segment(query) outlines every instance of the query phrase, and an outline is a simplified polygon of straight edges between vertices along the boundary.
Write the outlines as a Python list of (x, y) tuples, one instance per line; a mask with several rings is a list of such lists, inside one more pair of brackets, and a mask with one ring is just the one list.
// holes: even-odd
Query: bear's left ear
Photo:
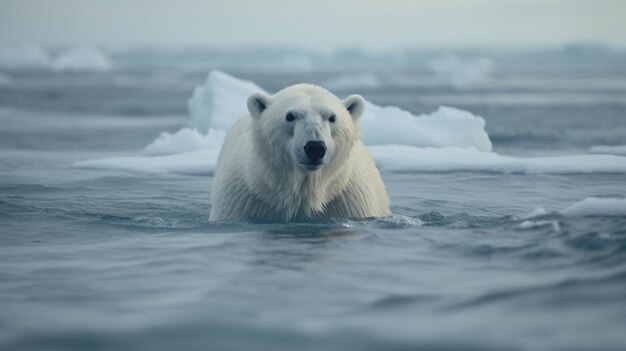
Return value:
[(344, 105), (348, 111), (351, 115), (353, 119), (357, 119), (361, 116), (365, 109), (365, 104), (366, 106), (365, 100), (362, 96), (355, 94), (351, 95), (342, 101)]
[(263, 112), (269, 105), (271, 101), (271, 98), (265, 94), (261, 93), (256, 93), (252, 95), (247, 99), (247, 106), (250, 113), (253, 118), (259, 118)]

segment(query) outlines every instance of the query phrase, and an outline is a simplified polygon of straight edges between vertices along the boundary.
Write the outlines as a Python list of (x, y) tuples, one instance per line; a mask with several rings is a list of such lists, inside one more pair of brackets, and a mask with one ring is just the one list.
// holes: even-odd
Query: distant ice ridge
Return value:
[(106, 54), (96, 48), (90, 47), (74, 47), (63, 50), (54, 55), (51, 54), (43, 48), (31, 45), (18, 45), (10, 46), (0, 47), (0, 69), (19, 70), (35, 69), (36, 70), (50, 70), (58, 72), (103, 72), (112, 70), (114, 66), (112, 62)]
[(369, 88), (377, 87), (381, 85), (381, 80), (374, 74), (364, 73), (359, 74), (348, 74), (339, 76), (329, 80), (324, 83), (324, 87), (331, 90), (336, 89), (362, 88), (364, 87)]
[[(460, 171), (514, 173), (587, 173), (610, 172), (626, 173), (626, 157), (611, 155), (575, 155), (523, 158), (500, 155), (494, 152), (482, 118), (465, 111), (449, 107), (441, 107), (431, 114), (416, 116), (397, 107), (382, 107), (368, 102), (366, 110), (361, 119), (362, 139), (375, 159), (377, 165), (382, 171), (399, 172), (451, 172)], [(143, 150), (143, 156), (115, 158), (78, 162), (75, 167), (98, 169), (111, 169), (155, 173), (210, 174), (214, 172), (220, 147), (229, 128), (238, 118), (246, 114), (246, 100), (248, 96), (263, 89), (252, 82), (240, 80), (220, 71), (211, 71), (205, 84), (195, 89), (187, 104), (191, 118), (190, 125), (173, 134), (163, 133)]]
[(48, 52), (38, 46), (30, 45), (13, 45), (11, 46), (6, 46), (0, 47), (0, 68), (9, 69), (48, 69), (50, 66), (51, 58)]
[(603, 154), (622, 155), (626, 155), (626, 145), (612, 146), (602, 145), (598, 145), (590, 148), (590, 153), (595, 154)]
[(109, 58), (102, 52), (92, 47), (74, 47), (61, 52), (51, 61), (51, 66), (54, 71), (65, 72), (102, 72), (111, 71), (113, 68), (113, 64)]
[(494, 66), (493, 62), (489, 59), (483, 57), (471, 58), (463, 58), (452, 55), (448, 55), (429, 61), (429, 68), (440, 77), (445, 79), (451, 83), (460, 86), (484, 82), (491, 78)]

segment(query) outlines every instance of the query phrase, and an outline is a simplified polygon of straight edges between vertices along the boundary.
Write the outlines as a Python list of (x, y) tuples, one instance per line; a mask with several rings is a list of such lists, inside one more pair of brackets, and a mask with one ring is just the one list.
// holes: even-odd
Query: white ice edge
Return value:
[(500, 155), (494, 152), (485, 152), (472, 148), (434, 148), (430, 147), (420, 148), (403, 145), (382, 145), (369, 147), (378, 167), (383, 171), (406, 172), (440, 172), (463, 171), (530, 174), (565, 174), (588, 173), (626, 173), (626, 158), (613, 155), (578, 155), (535, 157), (524, 158)]
[(171, 174), (196, 175), (211, 175), (215, 170), (219, 149), (211, 149), (209, 150), (201, 150), (171, 155), (151, 156), (117, 157), (99, 159), (93, 160), (81, 161), (74, 163), (74, 167), (83, 169), (106, 170), (124, 171), (137, 173), (158, 174), (168, 173)]
[[(534, 174), (585, 173), (626, 173), (626, 157), (611, 155), (577, 155), (524, 158), (500, 155), (491, 151), (492, 145), (485, 128), (484, 119), (469, 112), (449, 107), (442, 107), (430, 114), (416, 116), (397, 107), (382, 107), (368, 102), (368, 106), (360, 121), (362, 138), (382, 172), (455, 172), (459, 171)], [(196, 88), (188, 102), (191, 119), (190, 127), (184, 128), (173, 134), (163, 133), (144, 149), (143, 156), (114, 158), (77, 162), (74, 166), (78, 168), (110, 169), (149, 173), (212, 174), (215, 169), (219, 150), (227, 131), (237, 118), (246, 113), (246, 99), (252, 93), (263, 90), (253, 82), (240, 80), (220, 71), (211, 71), (205, 84)]]
[(626, 155), (626, 145), (616, 145), (612, 146), (606, 145), (597, 145), (590, 148), (589, 152), (593, 154), (605, 154), (622, 155)]
[[(501, 155), (491, 152), (482, 152), (475, 149), (451, 148), (422, 148), (399, 145), (368, 146), (368, 148), (381, 172), (423, 172), (435, 173), (458, 172), (474, 172), (528, 174), (573, 174), (596, 173), (626, 173), (626, 158), (612, 155), (581, 155), (519, 158)], [(219, 147), (209, 149), (192, 151), (169, 155), (125, 157), (110, 158), (77, 162), (73, 167), (95, 169), (110, 169), (149, 173), (167, 173), (212, 175), (216, 166)]]

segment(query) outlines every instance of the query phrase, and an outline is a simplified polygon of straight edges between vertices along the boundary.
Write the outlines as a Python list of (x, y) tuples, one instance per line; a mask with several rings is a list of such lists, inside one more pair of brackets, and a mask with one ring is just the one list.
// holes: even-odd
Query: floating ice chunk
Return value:
[(381, 85), (381, 81), (376, 75), (367, 73), (360, 74), (353, 74), (341, 75), (325, 82), (323, 86), (328, 89), (331, 90), (335, 89), (339, 90), (355, 88), (370, 88), (377, 87)]
[(457, 56), (449, 55), (433, 60), (429, 62), (429, 67), (434, 73), (455, 85), (464, 85), (478, 83), (488, 80), (491, 76), (494, 65), (492, 61), (486, 58), (461, 58)]
[(613, 146), (599, 145), (598, 146), (594, 146), (590, 148), (589, 152), (593, 154), (605, 154), (622, 155), (626, 155), (626, 145)]
[[(362, 140), (367, 145), (394, 144), (441, 147), (451, 146), (464, 147), (472, 147), (489, 152), (493, 146), (485, 129), (485, 122), (483, 118), (462, 110), (443, 106), (432, 114), (416, 116), (397, 107), (382, 107), (368, 102), (367, 107), (360, 121)], [(188, 102), (188, 108), (192, 119), (191, 126), (204, 135), (210, 129), (227, 131), (236, 120), (247, 112), (246, 100), (252, 93), (265, 91), (252, 82), (240, 80), (220, 71), (211, 71), (205, 84), (195, 89), (193, 95)]]
[(113, 64), (109, 58), (102, 52), (92, 47), (74, 47), (61, 52), (54, 58), (51, 65), (54, 71), (63, 72), (105, 72), (113, 69)]
[(459, 148), (455, 147), (437, 148), (428, 147), (422, 148), (403, 145), (381, 145), (368, 147), (377, 165), (382, 171), (407, 172), (445, 172), (468, 171), (504, 173), (541, 174), (608, 173), (626, 173), (626, 157), (610, 155), (577, 155), (521, 158), (501, 155), (491, 152), (483, 152), (473, 148)]
[(215, 149), (219, 149), (224, 140), (226, 133), (220, 130), (209, 130), (206, 135), (200, 134), (196, 129), (188, 128), (184, 128), (173, 134), (164, 132), (156, 139), (144, 149), (144, 155), (151, 156), (168, 155), (199, 150)]
[(203, 134), (207, 133), (209, 129), (213, 129), (227, 131), (238, 118), (247, 113), (246, 101), (249, 96), (257, 92), (266, 92), (253, 82), (238, 79), (218, 70), (214, 70), (209, 73), (205, 84), (195, 88), (192, 96), (188, 101), (188, 108), (191, 119), (191, 126)]
[(18, 45), (14, 46), (10, 46), (0, 47), (0, 68), (11, 69), (49, 69), (51, 59), (49, 53), (43, 49), (39, 47), (31, 45)]
[(441, 107), (431, 114), (416, 116), (409, 112), (393, 106), (382, 107), (369, 103), (361, 119), (361, 133), (363, 142), (367, 145), (375, 145), (394, 144), (427, 147), (473, 147), (482, 151), (491, 151), (492, 145), (485, 128), (485, 120), (481, 117), (475, 116), (469, 112), (449, 107)]
[(604, 198), (599, 198), (589, 197), (568, 207), (561, 211), (564, 215), (571, 216), (626, 216), (626, 199)]
[(219, 149), (212, 149), (188, 152), (171, 155), (144, 157), (139, 156), (133, 157), (122, 157), (108, 158), (76, 162), (73, 167), (85, 169), (108, 170), (123, 171), (139, 173), (166, 173), (190, 175), (203, 175), (212, 174), (215, 170)]

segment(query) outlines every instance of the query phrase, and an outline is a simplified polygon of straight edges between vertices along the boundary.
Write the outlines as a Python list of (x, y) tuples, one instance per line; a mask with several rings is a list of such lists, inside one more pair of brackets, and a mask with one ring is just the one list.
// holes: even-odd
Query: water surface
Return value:
[[(626, 345), (626, 218), (622, 216), (569, 216), (558, 212), (588, 197), (626, 197), (625, 174), (593, 174), (531, 175), (482, 172), (386, 173), (382, 175), (393, 204), (391, 218), (354, 221), (336, 220), (310, 223), (272, 224), (249, 221), (208, 223), (211, 176), (160, 175), (74, 169), (71, 164), (80, 160), (136, 154), (162, 131), (175, 131), (187, 123), (185, 103), (193, 87), (203, 82), (204, 74), (127, 71), (99, 74), (12, 73), (14, 84), (0, 89), (0, 348), (10, 350), (89, 349), (98, 350), (245, 349), (474, 350), (577, 350), (623, 349)], [(496, 152), (511, 155), (546, 155), (583, 153), (595, 144), (626, 144), (626, 78), (618, 71), (609, 78), (555, 70), (550, 76), (529, 72), (504, 72), (499, 84), (477, 87), (417, 85), (354, 89), (376, 103), (397, 105), (416, 113), (431, 112), (439, 103), (464, 108), (484, 117)], [(302, 80), (324, 82), (330, 74), (242, 74), (271, 89)], [(547, 210), (542, 215), (526, 218), (539, 206)], [(571, 81), (578, 87), (574, 93), (568, 88)]]

